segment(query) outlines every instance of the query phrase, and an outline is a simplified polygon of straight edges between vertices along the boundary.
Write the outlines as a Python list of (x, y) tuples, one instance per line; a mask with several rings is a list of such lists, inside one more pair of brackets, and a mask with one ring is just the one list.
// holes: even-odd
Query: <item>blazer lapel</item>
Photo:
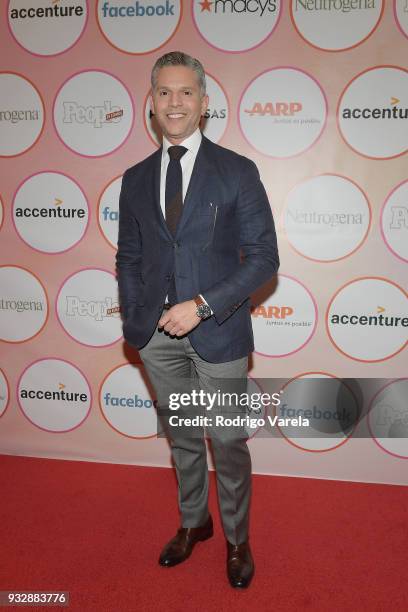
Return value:
[(211, 175), (211, 164), (207, 149), (207, 140), (203, 135), (201, 144), (197, 154), (189, 184), (183, 205), (183, 211), (177, 228), (176, 237), (180, 235), (180, 233), (191, 215), (198, 200), (200, 194), (201, 194)]

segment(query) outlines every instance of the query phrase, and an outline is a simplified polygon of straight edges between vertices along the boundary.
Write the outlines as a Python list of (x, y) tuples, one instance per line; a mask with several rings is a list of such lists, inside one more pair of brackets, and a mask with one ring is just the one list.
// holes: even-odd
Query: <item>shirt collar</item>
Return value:
[[(182, 142), (179, 144), (185, 147), (191, 152), (195, 155), (197, 155), (201, 143), (202, 137), (201, 131), (198, 127), (193, 134), (192, 134)], [(162, 154), (163, 158), (166, 156), (168, 148), (173, 145), (167, 140), (165, 136), (163, 136), (163, 150)]]

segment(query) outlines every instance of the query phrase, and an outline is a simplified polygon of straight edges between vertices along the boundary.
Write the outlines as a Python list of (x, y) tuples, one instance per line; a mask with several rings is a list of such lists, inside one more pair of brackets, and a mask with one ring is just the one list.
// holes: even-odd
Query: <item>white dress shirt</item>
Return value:
[[(182, 179), (183, 201), (184, 201), (187, 191), (198, 151), (201, 144), (202, 136), (201, 132), (198, 127), (195, 132), (182, 142), (180, 146), (187, 148), (187, 152), (183, 156), (180, 161), (182, 170)], [(163, 136), (161, 165), (160, 184), (160, 205), (165, 219), (166, 214), (165, 211), (165, 200), (166, 178), (167, 168), (170, 160), (168, 152), (168, 148), (173, 145)], [(202, 298), (204, 302), (208, 305), (203, 295), (199, 294)], [(166, 297), (166, 303), (168, 300), (167, 295)], [(210, 314), (213, 314), (212, 309)]]

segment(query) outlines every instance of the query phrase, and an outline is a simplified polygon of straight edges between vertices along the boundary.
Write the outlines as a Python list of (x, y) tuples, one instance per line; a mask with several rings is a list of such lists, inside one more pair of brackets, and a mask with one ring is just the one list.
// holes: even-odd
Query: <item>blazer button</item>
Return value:
[(166, 279), (167, 281), (171, 280), (171, 275), (167, 274), (165, 277), (165, 281)]
[(179, 248), (180, 244), (179, 242), (174, 242), (174, 243), (173, 245), (175, 250), (177, 250)]

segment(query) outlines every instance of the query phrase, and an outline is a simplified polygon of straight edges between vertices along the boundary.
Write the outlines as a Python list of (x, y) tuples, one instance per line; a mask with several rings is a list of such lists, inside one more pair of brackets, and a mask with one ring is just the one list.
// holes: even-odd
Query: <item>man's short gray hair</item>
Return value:
[(194, 58), (189, 55), (179, 51), (174, 51), (165, 54), (158, 59), (154, 65), (151, 74), (151, 81), (152, 89), (155, 89), (157, 82), (157, 76), (160, 69), (170, 66), (184, 66), (192, 69), (196, 73), (200, 89), (201, 97), (206, 96), (206, 81), (204, 68), (199, 60)]

